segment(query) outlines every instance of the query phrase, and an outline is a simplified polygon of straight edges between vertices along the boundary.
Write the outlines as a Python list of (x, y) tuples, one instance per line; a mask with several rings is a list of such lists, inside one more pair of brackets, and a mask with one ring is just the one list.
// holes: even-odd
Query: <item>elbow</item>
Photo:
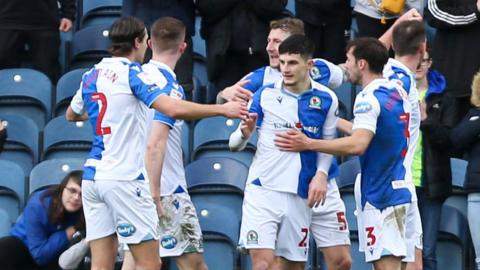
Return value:
[(348, 151), (348, 155), (355, 156), (359, 156), (364, 154), (367, 148), (362, 145), (361, 145), (358, 144), (351, 147), (346, 151)]

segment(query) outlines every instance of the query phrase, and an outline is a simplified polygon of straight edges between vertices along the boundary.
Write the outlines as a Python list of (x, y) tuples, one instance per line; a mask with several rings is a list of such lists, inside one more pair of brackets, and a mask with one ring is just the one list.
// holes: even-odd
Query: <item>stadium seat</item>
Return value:
[(0, 70), (0, 113), (15, 114), (25, 116), (33, 120), (36, 124), (39, 130), (42, 130), (44, 125), (49, 119), (51, 115), (52, 84), (47, 76), (40, 72), (35, 70), (19, 68), (17, 69), (6, 69)]
[(5, 210), (1, 209), (0, 210), (0, 238), (11, 235), (10, 234), (11, 224), (8, 213)]
[(206, 58), (206, 48), (205, 41), (201, 36), (200, 32), (201, 26), (201, 16), (196, 16), (195, 19), (195, 34), (192, 38), (193, 45), (193, 49), (194, 53)]
[(288, 0), (286, 8), (290, 13), (291, 11), (292, 16), (295, 16), (296, 14), (295, 0)]
[(109, 25), (94, 25), (92, 26), (86, 27), (74, 33), (72, 44), (70, 66), (70, 70), (81, 68), (90, 68), (104, 57), (109, 57), (111, 53), (107, 52), (112, 42), (108, 39)]
[(465, 269), (466, 260), (468, 251), (468, 242), (469, 230), (466, 216), (457, 209), (454, 208), (447, 205), (442, 206), (442, 213), (440, 225), (440, 230), (436, 253), (438, 265), (442, 265), (442, 269), (457, 270), (461, 270)]
[(356, 94), (351, 92), (353, 91), (352, 86), (350, 83), (347, 82), (334, 89), (334, 91), (338, 98), (339, 102), (339, 103), (343, 104), (345, 111), (345, 117), (340, 116), (345, 119), (349, 120), (353, 118), (352, 107), (353, 109), (353, 102)]
[(336, 181), (339, 188), (340, 189), (352, 189), (353, 191), (353, 187), (357, 176), (361, 171), (359, 158), (355, 157), (340, 164), (339, 167), (340, 174)]
[(194, 62), (193, 75), (197, 78), (198, 78), (200, 82), (202, 87), (206, 87), (208, 83), (209, 80), (208, 79), (207, 72), (206, 63), (204, 58), (200, 56), (195, 54), (194, 58)]
[(246, 148), (240, 152), (232, 152), (229, 150), (228, 141), (231, 133), (233, 133), (237, 127), (240, 121), (237, 119), (229, 119), (222, 117), (213, 117), (200, 120), (195, 126), (193, 134), (193, 155), (192, 160), (195, 160), (207, 157), (226, 157), (238, 160), (248, 166), (250, 165), (256, 149), (257, 136), (255, 131), (253, 134)]
[(79, 122), (70, 122), (65, 119), (65, 116), (59, 116), (48, 122), (44, 130), (42, 160), (50, 159), (73, 158), (78, 158), (85, 159), (91, 149), (93, 131), (89, 121)]
[(242, 163), (232, 159), (226, 158), (206, 158), (194, 161), (185, 167), (188, 189), (189, 193), (194, 203), (202, 200), (226, 206), (235, 211), (239, 221), (241, 217), (243, 198), (243, 192), (248, 174), (248, 168)]
[(5, 211), (8, 215), (10, 224), (14, 223), (23, 208), (25, 201), (25, 184), (26, 180), (25, 175), (22, 168), (18, 165), (13, 162), (5, 160), (0, 160), (0, 170), (2, 173), (0, 177), (0, 209)]
[(29, 191), (31, 195), (34, 192), (48, 187), (54, 185), (59, 184), (62, 180), (70, 171), (75, 170), (83, 170), (84, 159), (65, 158), (63, 159), (56, 159), (48, 160), (41, 162), (35, 166), (32, 170), (30, 174), (30, 178)]
[(351, 269), (358, 270), (372, 270), (373, 268), (372, 264), (370, 263), (365, 262), (365, 254), (359, 251), (359, 246), (358, 237), (351, 237), (351, 244), (350, 249), (352, 260), (352, 264)]
[(122, 0), (104, 0), (100, 1), (96, 0), (83, 0), (81, 18), (80, 23), (81, 29), (89, 26), (105, 24), (109, 25), (113, 23), (116, 19), (120, 17), (122, 12)]
[(38, 153), (39, 149), (38, 145), (39, 141), (39, 131), (37, 126), (31, 119), (18, 115), (0, 114), (0, 118), (8, 123), (7, 130), (8, 135), (4, 146), (4, 150), (0, 153), (0, 160), (9, 160), (18, 164), (27, 176), (35, 163), (36, 164), (39, 156)]
[(53, 117), (65, 114), (66, 111), (70, 103), (71, 99), (78, 89), (79, 89), (81, 81), (83, 74), (89, 69), (85, 68), (86, 69), (76, 69), (69, 72), (65, 74), (61, 77), (57, 83), (55, 104), (53, 110)]
[(206, 102), (206, 91), (204, 86), (202, 86), (202, 84), (200, 80), (195, 76), (194, 75), (192, 79), (193, 83), (193, 86), (192, 101), (198, 103), (205, 104)]

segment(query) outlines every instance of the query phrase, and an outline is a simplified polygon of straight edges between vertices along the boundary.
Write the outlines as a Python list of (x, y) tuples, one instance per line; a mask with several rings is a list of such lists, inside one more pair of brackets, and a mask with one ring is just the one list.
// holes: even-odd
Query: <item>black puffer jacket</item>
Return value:
[(348, 23), (351, 19), (351, 13), (350, 0), (295, 0), (296, 10), (296, 16), (301, 19), (313, 25), (319, 26), (323, 24), (338, 23)]
[(469, 110), (469, 111), (462, 121), (454, 128), (451, 138), (452, 144), (458, 149), (465, 151), (467, 162), (468, 160), (467, 173), (464, 187), (468, 193), (476, 193), (480, 192), (480, 107), (476, 107)]

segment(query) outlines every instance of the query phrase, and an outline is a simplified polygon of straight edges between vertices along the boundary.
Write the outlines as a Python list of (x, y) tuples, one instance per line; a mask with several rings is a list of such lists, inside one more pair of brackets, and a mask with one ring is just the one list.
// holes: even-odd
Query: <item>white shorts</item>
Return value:
[(160, 253), (161, 257), (179, 256), (186, 253), (191, 253), (195, 252), (199, 253), (203, 253), (203, 240), (199, 222), (194, 205), (191, 201), (190, 196), (184, 192), (161, 197), (161, 202), (164, 210), (164, 214), (160, 219)]
[(363, 226), (359, 228), (359, 235), (363, 235), (364, 243), (359, 243), (363, 246), (366, 262), (372, 262), (381, 259), (382, 256), (386, 256), (405, 257), (407, 252), (405, 233), (405, 229), (407, 213), (410, 203), (392, 206), (380, 210), (371, 205), (367, 202), (364, 209), (360, 214), (362, 216)]
[(350, 245), (350, 238), (347, 220), (345, 214), (345, 205), (340, 196), (340, 193), (337, 185), (335, 179), (333, 179), (328, 181), (325, 204), (312, 209), (313, 210), (312, 217), (312, 222), (310, 226), (310, 230), (316, 242), (317, 247), (322, 248), (343, 245)]
[(405, 262), (415, 262), (415, 248), (422, 250), (423, 246), (422, 240), (423, 234), (422, 225), (417, 201), (412, 201), (407, 213), (406, 224), (406, 236), (407, 252), (407, 256), (402, 260)]
[(83, 180), (82, 185), (82, 200), (86, 223), (86, 240), (90, 241), (102, 238), (111, 235), (116, 232), (120, 243), (133, 244), (137, 244), (143, 241), (158, 239), (158, 228), (159, 224), (157, 212), (149, 191), (148, 184), (144, 181), (137, 180), (127, 181), (97, 181)]
[(311, 210), (307, 204), (307, 200), (300, 197), (296, 194), (270, 190), (251, 184), (246, 186), (243, 204), (242, 220), (239, 244), (242, 247), (248, 249), (271, 249), (275, 251), (275, 255), (283, 257), (291, 261), (306, 262), (307, 258), (309, 242), (309, 225), (311, 221)]

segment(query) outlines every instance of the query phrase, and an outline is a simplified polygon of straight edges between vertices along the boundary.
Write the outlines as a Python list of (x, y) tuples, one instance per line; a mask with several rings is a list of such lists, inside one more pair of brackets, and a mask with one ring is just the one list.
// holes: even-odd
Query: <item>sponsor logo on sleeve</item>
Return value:
[(255, 230), (251, 230), (247, 232), (247, 244), (258, 244), (258, 235), (256, 231)]
[(134, 226), (131, 224), (126, 223), (122, 223), (117, 226), (117, 232), (119, 235), (124, 237), (128, 237), (134, 234), (136, 230), (135, 226)]
[(316, 80), (321, 78), (322, 76), (319, 69), (316, 66), (314, 67), (310, 70), (310, 75), (313, 80)]
[(354, 112), (355, 113), (364, 113), (368, 112), (372, 110), (372, 107), (370, 103), (366, 102), (359, 102), (359, 103), (355, 105)]

